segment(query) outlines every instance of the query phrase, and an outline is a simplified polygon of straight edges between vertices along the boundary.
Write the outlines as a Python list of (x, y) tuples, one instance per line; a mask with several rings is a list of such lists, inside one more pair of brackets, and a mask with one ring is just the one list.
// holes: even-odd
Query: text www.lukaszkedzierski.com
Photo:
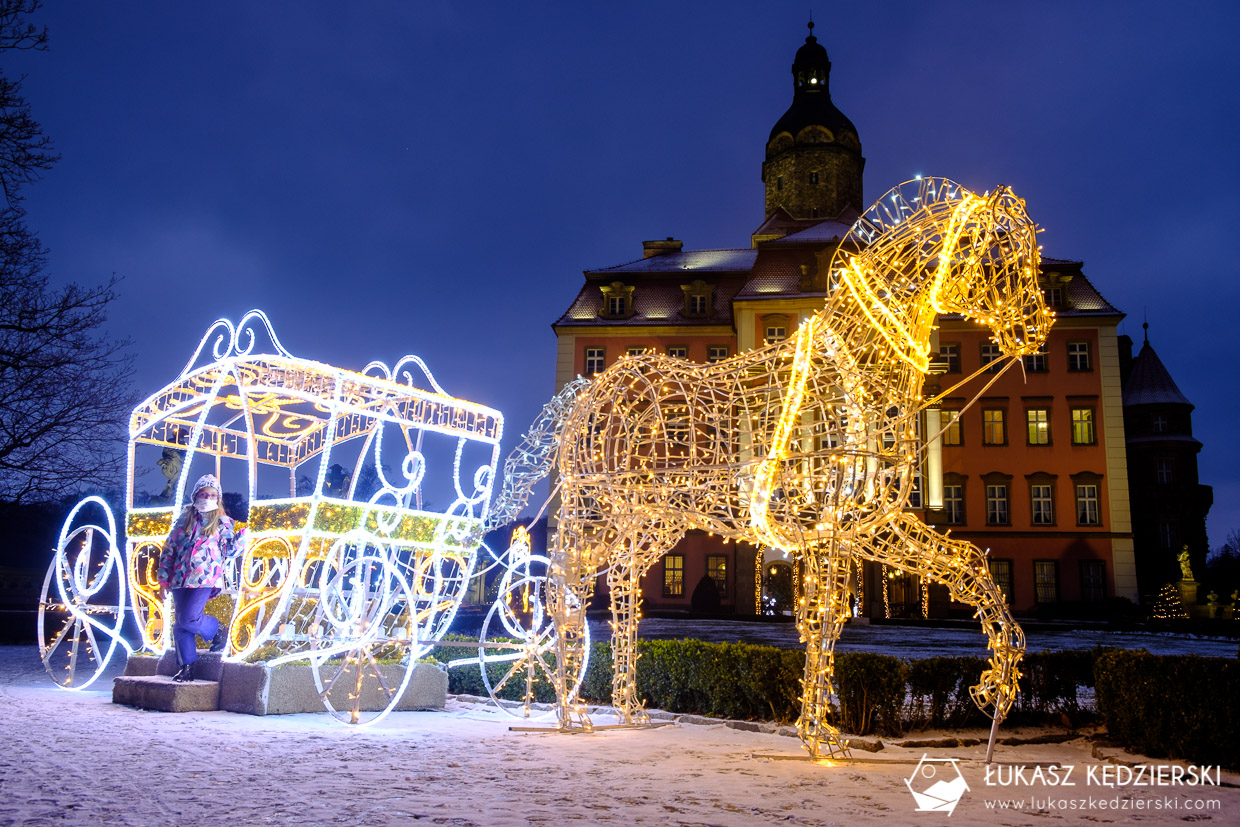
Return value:
[(1072, 798), (1031, 796), (1024, 799), (992, 799), (984, 802), (987, 809), (996, 810), (1041, 811), (1068, 811), (1099, 810), (1132, 811), (1136, 810), (1219, 811), (1222, 803), (1217, 799), (1180, 799), (1168, 796), (1157, 798), (1134, 798), (1126, 796)]

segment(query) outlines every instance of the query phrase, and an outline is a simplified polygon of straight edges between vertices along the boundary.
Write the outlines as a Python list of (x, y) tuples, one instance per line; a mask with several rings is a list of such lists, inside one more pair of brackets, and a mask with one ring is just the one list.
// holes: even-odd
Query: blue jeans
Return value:
[(175, 622), (172, 629), (178, 662), (183, 665), (194, 664), (198, 658), (195, 639), (196, 635), (210, 642), (219, 629), (220, 621), (212, 616), (204, 615), (203, 611), (214, 590), (210, 588), (176, 588), (172, 590)]

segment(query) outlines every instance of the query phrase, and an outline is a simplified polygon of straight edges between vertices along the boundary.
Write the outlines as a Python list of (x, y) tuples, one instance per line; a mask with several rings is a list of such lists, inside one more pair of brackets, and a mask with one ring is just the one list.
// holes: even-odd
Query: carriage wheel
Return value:
[[(555, 716), (554, 708), (536, 715), (531, 710), (538, 686), (555, 686), (556, 662), (556, 630), (551, 617), (546, 614), (543, 604), (546, 576), (533, 573), (539, 565), (545, 572), (549, 567), (549, 560), (544, 556), (532, 555), (512, 564), (500, 581), (499, 592), (482, 625), (478, 659), (483, 681), (493, 702), (507, 714), (529, 720), (543, 720)], [(589, 636), (587, 625), (585, 637), (577, 644), (584, 650), (583, 656), (575, 659), (581, 666), (577, 674), (572, 676), (572, 697), (578, 693), (588, 665)], [(504, 691), (515, 685), (522, 694), (521, 706), (505, 705), (500, 698)]]
[[(120, 636), (125, 613), (127, 576), (121, 555), (117, 547), (115, 522), (109, 507), (101, 498), (92, 496), (84, 499), (74, 507), (61, 529), (54, 560), (49, 567), (42, 590), (37, 623), (41, 660), (52, 679), (61, 687), (78, 690), (89, 687), (106, 668), (118, 646), (131, 655), (133, 648)], [(88, 523), (73, 527), (81, 510), (92, 503), (104, 511), (106, 526)]]
[(408, 584), (384, 554), (374, 552), (374, 545), (360, 546), (340, 540), (330, 556), (321, 581), (309, 656), (316, 688), (326, 709), (339, 721), (356, 725), (377, 724), (398, 705), (413, 673), (416, 626), (410, 609), (414, 604)]

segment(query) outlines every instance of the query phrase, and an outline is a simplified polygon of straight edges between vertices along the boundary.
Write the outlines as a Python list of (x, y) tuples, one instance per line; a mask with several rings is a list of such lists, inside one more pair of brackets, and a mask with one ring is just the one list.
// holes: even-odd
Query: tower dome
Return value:
[(796, 53), (792, 67), (794, 94), (792, 104), (773, 127), (768, 138), (762, 172), (765, 186), (765, 213), (768, 217), (780, 206), (795, 218), (835, 218), (847, 207), (862, 211), (862, 171), (865, 164), (856, 127), (832, 102), (829, 89), (830, 61), (826, 50), (813, 34), (814, 23), (809, 22), (810, 33)]

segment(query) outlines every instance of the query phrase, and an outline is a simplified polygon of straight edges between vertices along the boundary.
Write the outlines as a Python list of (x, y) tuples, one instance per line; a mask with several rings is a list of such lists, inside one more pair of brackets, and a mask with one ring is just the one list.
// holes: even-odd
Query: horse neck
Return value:
[(884, 365), (889, 367), (900, 364), (924, 375), (928, 367), (929, 341), (936, 317), (932, 302), (925, 291), (930, 289), (929, 280), (923, 283), (921, 290), (912, 297), (911, 306), (889, 306), (890, 297), (879, 297), (886, 286), (877, 279), (854, 270), (841, 273), (830, 299), (818, 314), (818, 326), (826, 351), (832, 355), (831, 361), (852, 360), (856, 369), (863, 369), (863, 365)]

